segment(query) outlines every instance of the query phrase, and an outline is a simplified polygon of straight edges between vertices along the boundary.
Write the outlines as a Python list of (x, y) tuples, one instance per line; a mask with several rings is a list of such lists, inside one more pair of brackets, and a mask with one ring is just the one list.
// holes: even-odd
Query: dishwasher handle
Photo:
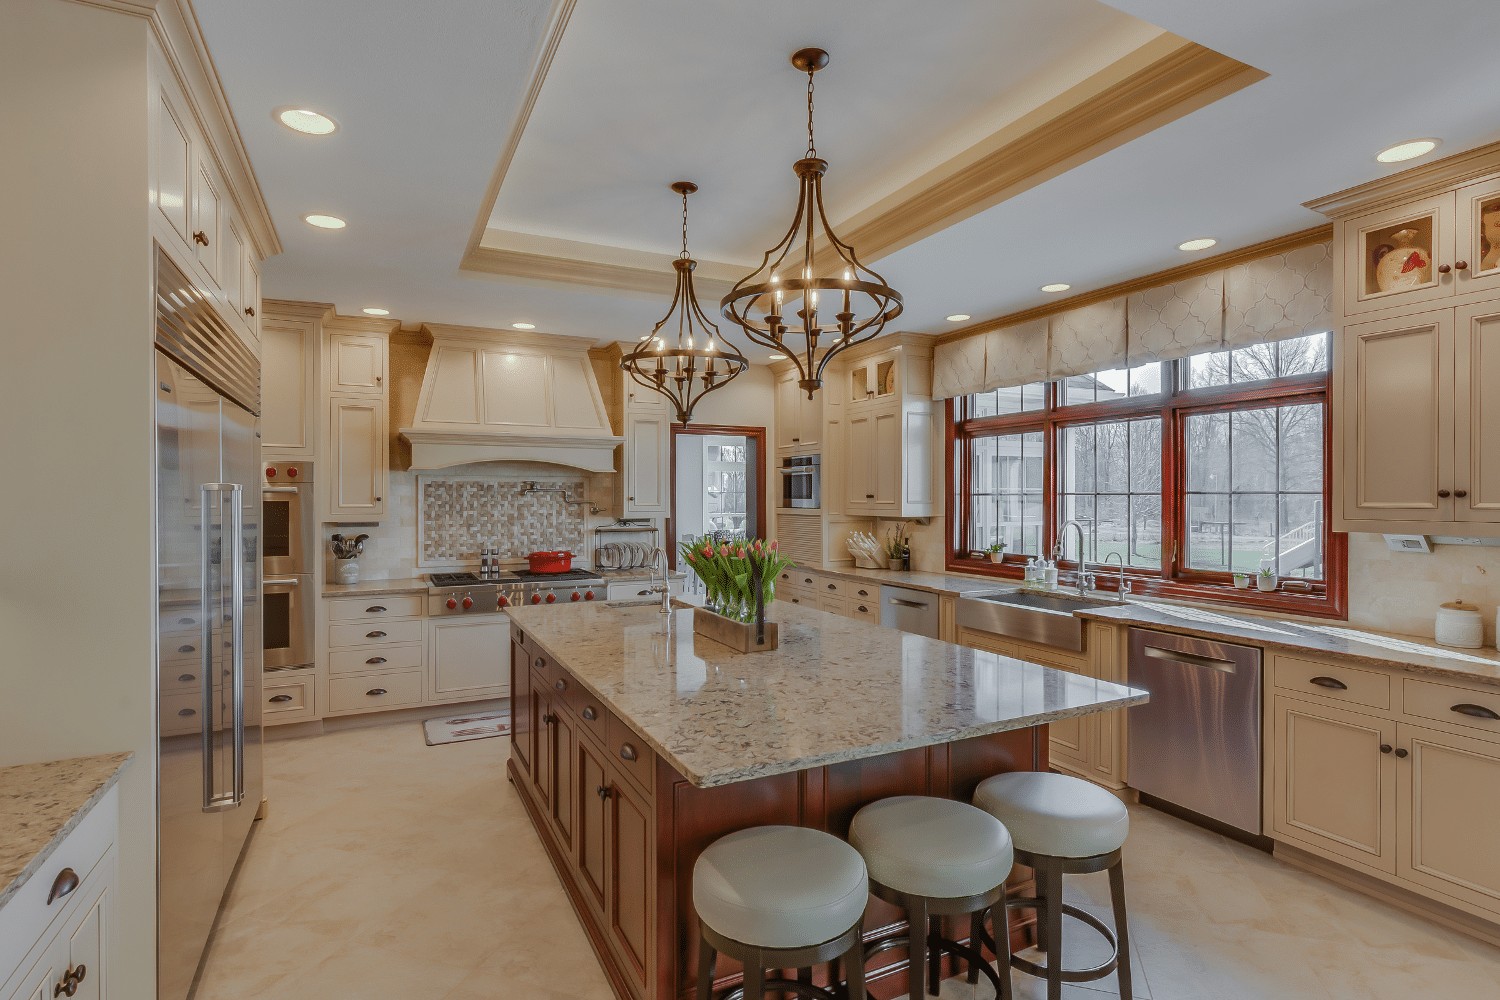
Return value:
[(927, 603), (919, 602), (898, 598), (888, 598), (888, 603), (899, 606), (915, 608), (924, 610), (931, 606)]
[(1232, 674), (1236, 672), (1236, 665), (1233, 661), (1199, 655), (1181, 651), (1167, 650), (1151, 646), (1145, 646), (1142, 651), (1146, 657), (1212, 669)]

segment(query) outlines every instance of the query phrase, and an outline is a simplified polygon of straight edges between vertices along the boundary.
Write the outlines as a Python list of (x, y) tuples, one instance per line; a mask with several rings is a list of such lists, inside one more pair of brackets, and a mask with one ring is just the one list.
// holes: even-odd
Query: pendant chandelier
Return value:
[[(852, 248), (833, 232), (823, 207), (822, 180), (829, 163), (816, 155), (813, 133), (814, 74), (828, 64), (827, 51), (807, 47), (792, 54), (791, 64), (808, 75), (808, 144), (805, 157), (793, 165), (801, 184), (795, 219), (780, 242), (764, 255), (761, 267), (739, 281), (721, 301), (722, 316), (738, 325), (752, 342), (788, 355), (798, 367), (800, 387), (811, 397), (821, 385), (823, 370), (838, 353), (875, 337), (903, 310), (901, 295), (878, 274), (861, 264)], [(820, 325), (819, 306), (838, 308), (826, 330)], [(786, 324), (786, 310), (795, 308), (795, 321)], [(821, 246), (825, 260), (815, 261), (814, 250)], [(820, 354), (819, 339), (828, 338)], [(792, 343), (789, 337), (804, 338)]]
[[(696, 266), (687, 249), (688, 196), (699, 189), (693, 182), (680, 181), (672, 184), (671, 189), (681, 195), (683, 203), (682, 230), (683, 246), (680, 256), (672, 262), (677, 275), (674, 298), (667, 314), (632, 352), (624, 356), (620, 365), (637, 383), (666, 397), (675, 406), (678, 423), (689, 424), (695, 406), (706, 394), (726, 385), (747, 368), (749, 362), (735, 347), (722, 339), (716, 326), (705, 316), (696, 298), (692, 274)], [(676, 315), (676, 346), (667, 345), (667, 337), (672, 333), (668, 325)]]

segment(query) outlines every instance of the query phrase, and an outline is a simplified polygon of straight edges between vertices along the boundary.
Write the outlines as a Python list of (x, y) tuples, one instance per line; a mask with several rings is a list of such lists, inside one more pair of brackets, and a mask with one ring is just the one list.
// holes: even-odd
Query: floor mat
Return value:
[(427, 745), (432, 746), (507, 735), (510, 731), (510, 714), (507, 710), (429, 719), (424, 721), (423, 726)]

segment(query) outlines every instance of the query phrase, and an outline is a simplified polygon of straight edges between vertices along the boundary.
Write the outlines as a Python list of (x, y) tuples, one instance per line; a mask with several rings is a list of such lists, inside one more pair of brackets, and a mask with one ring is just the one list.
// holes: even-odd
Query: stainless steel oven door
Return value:
[(782, 475), (782, 507), (816, 509), (821, 506), (820, 471), (820, 464), (802, 464), (798, 459), (788, 459), (784, 465), (776, 471)]
[(312, 513), (312, 484), (308, 482), (294, 485), (267, 485), (262, 487), (262, 534), (263, 574), (268, 577), (281, 577), (313, 573), (311, 558), (315, 548), (312, 536), (314, 528)]
[(313, 581), (311, 573), (286, 576), (268, 576), (263, 579), (263, 625), (264, 641), (263, 664), (266, 669), (313, 665), (314, 598), (311, 592)]

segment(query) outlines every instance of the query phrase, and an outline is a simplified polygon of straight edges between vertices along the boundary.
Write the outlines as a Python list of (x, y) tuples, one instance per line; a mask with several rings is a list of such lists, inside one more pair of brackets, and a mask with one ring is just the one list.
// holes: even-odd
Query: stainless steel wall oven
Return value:
[(786, 508), (799, 508), (818, 509), (821, 505), (821, 461), (819, 455), (807, 456), (796, 456), (783, 459), (781, 467), (777, 471), (782, 475), (782, 490), (781, 507)]
[(314, 659), (312, 640), (314, 626), (313, 561), (316, 552), (312, 462), (270, 463), (263, 468), (262, 505), (264, 665), (267, 670), (313, 666)]

